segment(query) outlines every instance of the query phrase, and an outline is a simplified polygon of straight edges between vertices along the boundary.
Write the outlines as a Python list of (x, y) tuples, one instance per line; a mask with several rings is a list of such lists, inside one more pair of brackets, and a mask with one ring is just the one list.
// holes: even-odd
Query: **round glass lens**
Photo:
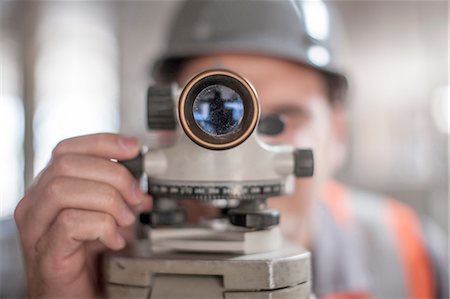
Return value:
[(193, 113), (195, 121), (202, 130), (208, 134), (214, 136), (227, 134), (235, 130), (242, 120), (244, 112), (243, 102), (240, 95), (230, 88), (222, 85), (217, 84), (209, 86), (200, 92), (194, 101), (193, 106)]

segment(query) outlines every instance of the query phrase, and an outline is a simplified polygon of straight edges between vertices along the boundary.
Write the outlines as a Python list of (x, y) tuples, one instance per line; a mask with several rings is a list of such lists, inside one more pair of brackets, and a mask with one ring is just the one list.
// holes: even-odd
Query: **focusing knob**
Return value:
[(314, 171), (314, 164), (313, 151), (309, 149), (296, 149), (294, 152), (294, 157), (295, 161), (294, 168), (294, 173), (296, 177), (310, 177), (313, 175)]
[(150, 225), (151, 227), (166, 226), (182, 226), (186, 220), (186, 216), (184, 210), (180, 208), (176, 209), (164, 211), (158, 210), (146, 213), (141, 213), (139, 216), (140, 223)]
[(175, 130), (176, 125), (175, 116), (174, 104), (173, 97), (173, 89), (171, 85), (158, 85), (154, 86), (150, 86), (148, 90), (147, 101), (147, 123), (148, 129), (153, 130)]

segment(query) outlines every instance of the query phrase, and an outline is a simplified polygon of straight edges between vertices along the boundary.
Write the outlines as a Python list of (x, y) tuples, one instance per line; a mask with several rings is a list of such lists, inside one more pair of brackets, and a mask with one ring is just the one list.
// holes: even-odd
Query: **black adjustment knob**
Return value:
[(186, 221), (186, 215), (184, 210), (180, 208), (176, 209), (170, 210), (155, 210), (151, 212), (145, 213), (141, 213), (139, 216), (140, 223), (150, 225), (151, 227), (166, 226), (170, 226), (175, 227), (182, 226)]
[(147, 123), (148, 129), (153, 130), (175, 130), (176, 125), (175, 116), (174, 103), (172, 91), (173, 90), (171, 85), (164, 85), (160, 86), (150, 86), (148, 90), (147, 99)]
[(145, 224), (150, 225), (151, 221), (151, 216), (150, 212), (146, 212), (144, 213), (140, 213), (139, 216), (139, 221), (141, 224)]
[(313, 175), (314, 171), (314, 164), (313, 151), (309, 149), (296, 149), (294, 152), (294, 157), (295, 161), (294, 168), (294, 175), (297, 177), (310, 177)]
[(258, 133), (265, 135), (272, 136), (277, 135), (283, 132), (285, 127), (285, 125), (280, 115), (276, 114), (273, 114), (262, 118), (261, 119), (258, 125)]
[(139, 153), (139, 155), (131, 160), (119, 161), (119, 163), (126, 167), (136, 179), (140, 179), (143, 173), (143, 157), (142, 153)]
[(228, 217), (231, 224), (238, 226), (255, 229), (263, 229), (271, 227), (279, 224), (280, 216), (280, 211), (272, 209), (259, 210), (251, 211), (253, 210), (233, 209), (228, 212)]

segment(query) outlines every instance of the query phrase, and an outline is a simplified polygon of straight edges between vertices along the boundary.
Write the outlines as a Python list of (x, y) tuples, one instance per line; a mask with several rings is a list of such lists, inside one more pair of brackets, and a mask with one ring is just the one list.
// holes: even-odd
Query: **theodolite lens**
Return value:
[(244, 106), (239, 94), (227, 87), (222, 85), (216, 84), (206, 88), (199, 93), (193, 104), (193, 111), (195, 122), (202, 130), (210, 135), (214, 136), (227, 134), (235, 130), (241, 122), (244, 114)]
[(185, 87), (180, 97), (179, 106), (179, 116), (181, 125), (189, 138), (196, 143), (206, 148), (218, 150), (228, 149), (238, 145), (246, 140), (252, 133), (257, 123), (259, 116), (259, 105), (256, 93), (250, 83), (241, 77), (229, 71), (223, 70), (212, 70), (200, 74), (193, 78)]

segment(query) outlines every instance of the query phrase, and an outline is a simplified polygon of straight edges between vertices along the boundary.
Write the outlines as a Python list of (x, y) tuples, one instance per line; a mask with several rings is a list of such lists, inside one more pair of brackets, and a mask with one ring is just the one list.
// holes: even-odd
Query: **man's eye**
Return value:
[(306, 125), (309, 121), (311, 117), (310, 113), (308, 112), (309, 111), (296, 109), (297, 110), (287, 111), (279, 115), (283, 120), (286, 128), (291, 129), (301, 128), (302, 127)]
[(283, 134), (291, 132), (296, 129), (301, 128), (306, 125), (311, 117), (310, 111), (302, 107), (294, 106), (283, 106), (264, 115), (262, 115), (258, 126), (258, 133), (265, 136), (270, 137), (274, 137), (279, 136)]

